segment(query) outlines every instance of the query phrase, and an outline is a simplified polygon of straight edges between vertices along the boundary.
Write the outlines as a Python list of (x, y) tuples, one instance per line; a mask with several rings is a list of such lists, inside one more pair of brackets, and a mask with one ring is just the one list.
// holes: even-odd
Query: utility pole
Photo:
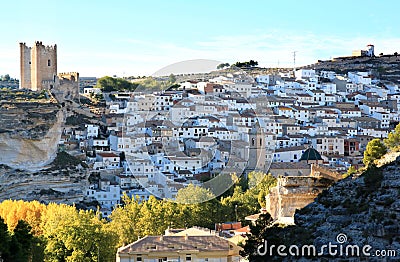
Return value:
[(293, 74), (295, 75), (296, 68), (295, 64), (296, 65), (295, 61), (296, 63), (296, 53), (299, 51), (294, 51), (292, 52), (293, 54), (293, 63), (294, 61), (293, 68)]

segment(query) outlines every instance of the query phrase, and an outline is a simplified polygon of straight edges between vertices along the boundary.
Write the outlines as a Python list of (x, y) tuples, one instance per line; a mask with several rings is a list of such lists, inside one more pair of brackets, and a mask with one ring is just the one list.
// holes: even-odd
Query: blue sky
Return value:
[(1, 29), (0, 54), (0, 75), (7, 73), (14, 77), (19, 77), (19, 42), (26, 42), (31, 47), (36, 39), (48, 45), (56, 43), (58, 47), (58, 71), (78, 71), (83, 76), (91, 76), (116, 75), (120, 76), (139, 75), (150, 75), (164, 66), (184, 60), (197, 59), (211, 59), (229, 63), (253, 59), (259, 61), (260, 66), (293, 66), (293, 51), (297, 51), (296, 64), (300, 65), (312, 63), (319, 59), (350, 55), (353, 49), (363, 49), (368, 44), (374, 44), (376, 53), (387, 53), (400, 52), (399, 1), (313, 1), (309, 0), (295, 1), (172, 1), (96, 1), (92, 0), (80, 1), (21, 1), (15, 0), (2, 2), (0, 18)]

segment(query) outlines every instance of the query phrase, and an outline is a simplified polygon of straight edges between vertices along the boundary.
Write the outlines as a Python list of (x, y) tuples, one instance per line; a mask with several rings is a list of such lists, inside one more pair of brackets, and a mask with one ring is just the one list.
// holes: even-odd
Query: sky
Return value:
[(151, 75), (168, 65), (187, 60), (200, 59), (233, 63), (237, 61), (247, 61), (251, 59), (258, 61), (260, 66), (271, 67), (293, 67), (293, 52), (296, 51), (296, 66), (314, 63), (319, 59), (325, 60), (334, 57), (351, 55), (352, 50), (365, 49), (367, 44), (375, 44), (375, 54), (383, 53), (387, 54), (400, 51), (400, 32), (398, 11), (400, 7), (400, 1), (343, 0), (329, 1), (306, 0), (254, 1), (197, 0), (139, 1), (64, 0), (54, 1), (40, 0), (30, 1), (15, 0), (2, 1), (0, 19), (1, 30), (0, 53), (0, 75), (8, 74), (19, 79), (19, 42), (24, 42), (31, 47), (35, 41), (41, 41), (46, 45), (58, 44), (58, 72), (79, 72), (81, 76), (93, 76), (100, 77), (106, 75), (128, 76)]

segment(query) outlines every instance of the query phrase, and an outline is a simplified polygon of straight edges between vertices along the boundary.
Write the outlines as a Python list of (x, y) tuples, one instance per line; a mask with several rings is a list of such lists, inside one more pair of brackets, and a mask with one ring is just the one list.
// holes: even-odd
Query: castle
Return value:
[(75, 72), (57, 74), (57, 45), (51, 46), (44, 46), (41, 41), (36, 41), (34, 47), (29, 47), (24, 43), (20, 43), (20, 69), (21, 75), (20, 88), (29, 89), (35, 91), (50, 90), (56, 97), (60, 97), (60, 93), (65, 98), (73, 98), (79, 96), (79, 73)]

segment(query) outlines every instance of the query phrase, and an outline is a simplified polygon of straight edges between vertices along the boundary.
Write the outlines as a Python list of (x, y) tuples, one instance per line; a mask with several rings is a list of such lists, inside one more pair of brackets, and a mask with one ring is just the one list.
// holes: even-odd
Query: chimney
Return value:
[(185, 234), (185, 241), (189, 240), (188, 239), (188, 234)]

